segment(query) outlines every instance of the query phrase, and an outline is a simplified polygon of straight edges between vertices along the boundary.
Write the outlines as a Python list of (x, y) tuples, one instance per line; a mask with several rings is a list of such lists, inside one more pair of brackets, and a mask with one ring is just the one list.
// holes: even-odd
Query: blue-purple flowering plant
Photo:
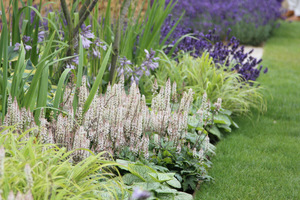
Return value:
[(147, 76), (151, 76), (151, 71), (153, 71), (158, 68), (159, 64), (158, 63), (159, 57), (155, 57), (156, 52), (151, 49), (149, 53), (149, 51), (145, 49), (144, 51), (146, 55), (145, 54), (145, 59), (140, 66), (136, 65), (135, 65), (129, 60), (125, 57), (119, 57), (119, 65), (117, 69), (117, 72), (119, 77), (123, 75), (128, 81), (129, 79), (131, 83), (134, 82), (138, 84), (143, 75)]
[(258, 45), (269, 37), (271, 31), (277, 25), (276, 20), (280, 17), (281, 1), (271, 0), (242, 0), (244, 1), (236, 0), (183, 0), (178, 0), (172, 14), (177, 15), (185, 11), (184, 21), (182, 19), (183, 25), (202, 32), (208, 33), (209, 30), (216, 29), (218, 35), (224, 37), (228, 28), (232, 29), (231, 36), (235, 36), (243, 43)]
[[(244, 47), (240, 45), (239, 40), (235, 37), (231, 37), (227, 42), (223, 42), (218, 34), (217, 34), (215, 29), (210, 31), (206, 34), (198, 31), (194, 31), (190, 28), (185, 27), (181, 25), (178, 25), (168, 41), (168, 43), (171, 47), (165, 48), (164, 52), (172, 57), (177, 57), (180, 51), (187, 52), (194, 57), (201, 57), (204, 52), (208, 52), (211, 58), (213, 58), (214, 62), (228, 67), (224, 70), (235, 71), (241, 74), (246, 82), (255, 81), (259, 76), (262, 70), (263, 70), (265, 74), (267, 72), (267, 68), (263, 69), (263, 67), (259, 65), (262, 61), (260, 58), (259, 60), (251, 56), (252, 51), (248, 52), (245, 52)], [(167, 35), (169, 31), (176, 22), (170, 16), (168, 20), (165, 21), (164, 26), (161, 32), (162, 37), (161, 40), (163, 40), (164, 36)], [(173, 45), (177, 44), (177, 47), (171, 51)], [(230, 29), (226, 32), (228, 36), (231, 31)], [(185, 36), (189, 34), (192, 36)]]

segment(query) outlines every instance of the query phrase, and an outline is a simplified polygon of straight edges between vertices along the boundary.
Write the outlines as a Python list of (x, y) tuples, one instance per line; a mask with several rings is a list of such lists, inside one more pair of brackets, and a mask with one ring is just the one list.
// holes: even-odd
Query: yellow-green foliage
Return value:
[(225, 67), (216, 65), (208, 53), (204, 53), (201, 57), (195, 58), (186, 54), (178, 60), (179, 62), (174, 61), (169, 59), (165, 56), (162, 60), (156, 74), (156, 76), (159, 85), (163, 85), (170, 76), (172, 82), (176, 81), (178, 87), (178, 91), (184, 91), (190, 88), (192, 88), (195, 93), (194, 95), (195, 99), (203, 97), (202, 96), (205, 90), (210, 101), (215, 102), (218, 98), (222, 98), (222, 107), (231, 111), (235, 114), (244, 114), (248, 112), (251, 107), (262, 108), (264, 104), (262, 94), (262, 88), (260, 87), (251, 86), (243, 81), (238, 73), (229, 71), (224, 71)]
[[(5, 157), (0, 155), (0, 196), (2, 192), (2, 198), (6, 200), (11, 190), (16, 195), (18, 192), (23, 193), (31, 192), (34, 199), (77, 199), (123, 199), (123, 195), (121, 178), (115, 177), (111, 170), (116, 173), (115, 162), (109, 161), (102, 154), (92, 155), (86, 159), (76, 164), (70, 162), (70, 156), (72, 152), (67, 152), (65, 148), (59, 148), (54, 145), (50, 145), (40, 144), (34, 137), (26, 138), (18, 134), (14, 134), (9, 128), (0, 131), (0, 151), (5, 151)], [(27, 170), (24, 169), (26, 165)]]

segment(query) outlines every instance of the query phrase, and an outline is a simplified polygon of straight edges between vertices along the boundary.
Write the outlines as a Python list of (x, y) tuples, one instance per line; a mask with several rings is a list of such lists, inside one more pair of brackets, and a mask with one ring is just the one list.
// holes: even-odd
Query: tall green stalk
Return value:
[[(3, 76), (1, 86), (2, 86), (1, 91), (2, 89), (2, 111), (1, 116), (2, 116), (1, 120), (3, 121), (6, 113), (6, 105), (7, 93), (6, 86), (7, 88), (8, 69), (8, 44), (9, 40), (7, 23), (3, 1), (1, 1), (2, 14), (3, 13), (4, 13), (2, 16), (2, 29), (0, 43), (0, 61), (2, 62), (2, 66), (3, 72), (2, 70)], [(3, 63), (2, 61), (3, 59)]]
[(124, 20), (125, 20), (128, 9), (131, 3), (131, 0), (125, 0), (122, 6), (118, 22), (115, 34), (115, 39), (113, 45), (113, 53), (111, 65), (109, 81), (113, 84), (114, 83), (115, 71), (119, 54), (120, 45), (121, 31), (124, 25)]

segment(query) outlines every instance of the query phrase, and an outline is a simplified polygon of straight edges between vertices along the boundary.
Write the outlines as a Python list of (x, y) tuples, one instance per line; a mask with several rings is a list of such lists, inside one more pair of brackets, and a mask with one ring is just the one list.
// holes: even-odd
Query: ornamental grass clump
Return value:
[(29, 200), (38, 199), (52, 199), (56, 200), (63, 199), (124, 199), (125, 193), (123, 183), (118, 175), (118, 171), (116, 167), (118, 164), (105, 158), (103, 154), (93, 155), (86, 159), (78, 163), (74, 163), (71, 159), (73, 152), (67, 152), (66, 148), (60, 148), (53, 144), (42, 144), (34, 137), (23, 138), (31, 129), (24, 131), (26, 132), (15, 133), (15, 127), (4, 127), (0, 133), (0, 199), (25, 199)]
[(187, 54), (180, 58), (178, 58), (178, 61), (170, 60), (166, 55), (162, 60), (161, 64), (163, 67), (158, 68), (155, 75), (159, 85), (163, 85), (168, 78), (176, 82), (180, 91), (186, 91), (192, 88), (195, 93), (194, 96), (195, 100), (202, 97), (202, 95), (206, 92), (209, 99), (213, 102), (217, 101), (218, 98), (222, 98), (222, 104), (223, 108), (230, 110), (236, 115), (249, 113), (251, 108), (256, 108), (260, 110), (265, 110), (262, 94), (262, 87), (257, 86), (256, 82), (252, 81), (248, 83), (243, 81), (243, 77), (234, 71), (226, 71), (227, 67), (224, 63), (224, 65), (216, 64), (208, 53), (203, 53), (201, 57), (195, 58)]

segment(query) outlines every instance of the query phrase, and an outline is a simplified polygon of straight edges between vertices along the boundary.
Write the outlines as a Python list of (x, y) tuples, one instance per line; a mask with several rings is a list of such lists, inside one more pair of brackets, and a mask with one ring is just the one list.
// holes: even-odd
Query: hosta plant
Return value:
[(123, 181), (129, 190), (135, 190), (132, 195), (132, 198), (135, 199), (134, 197), (139, 196), (137, 194), (139, 189), (141, 194), (143, 190), (145, 195), (147, 195), (147, 190), (150, 197), (148, 200), (155, 199), (172, 199), (176, 200), (187, 199), (185, 200), (193, 199), (192, 195), (183, 192), (177, 191), (182, 187), (180, 182), (177, 179), (175, 173), (170, 173), (165, 167), (164, 172), (159, 172), (153, 169), (154, 168), (153, 164), (149, 166), (145, 165), (140, 162), (132, 162), (124, 160), (116, 160), (120, 164), (119, 166), (120, 170), (123, 175)]

